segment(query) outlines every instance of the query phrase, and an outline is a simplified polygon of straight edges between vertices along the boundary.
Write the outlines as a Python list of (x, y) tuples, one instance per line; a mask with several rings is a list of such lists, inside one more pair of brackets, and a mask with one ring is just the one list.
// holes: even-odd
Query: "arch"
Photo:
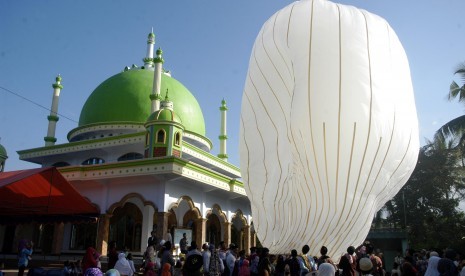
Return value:
[(219, 205), (215, 203), (216, 204), (213, 204), (211, 209), (208, 211), (206, 215), (207, 217), (211, 214), (215, 214), (219, 217), (221, 222), (224, 223), (228, 221), (228, 220), (225, 214), (222, 210), (220, 206)]
[(247, 221), (243, 214), (243, 213), (239, 208), (233, 215), (231, 219), (231, 242), (236, 244), (237, 245), (238, 245), (240, 250), (245, 248), (245, 243), (244, 226), (248, 226)]
[(141, 159), (143, 158), (143, 155), (139, 153), (135, 152), (130, 152), (120, 156), (117, 160), (118, 162), (125, 161)]
[(206, 227), (205, 232), (206, 238), (205, 236), (205, 241), (211, 244), (218, 245), (221, 240), (223, 240), (222, 231), (223, 227), (219, 217), (217, 214), (210, 212), (207, 216)]
[(69, 166), (71, 165), (67, 162), (62, 161), (58, 162), (57, 162), (52, 165), (54, 167), (64, 167)]
[(163, 144), (165, 143), (166, 135), (166, 131), (163, 129), (159, 129), (156, 134), (156, 143), (163, 143)]
[(156, 213), (157, 211), (158, 213), (158, 207), (151, 201), (145, 200), (145, 199), (141, 194), (137, 193), (130, 193), (126, 195), (118, 202), (113, 203), (107, 210), (107, 214), (112, 214), (116, 208), (122, 207), (125, 203), (129, 201), (133, 201), (134, 204), (134, 200), (140, 200), (141, 206), (144, 206), (149, 205), (153, 207)]
[(110, 219), (109, 236), (109, 241), (116, 241), (117, 247), (123, 250), (140, 251), (141, 249), (142, 230), (143, 216), (142, 212), (138, 206), (132, 202), (126, 201), (123, 206), (121, 206), (115, 209), (114, 210)]
[(145, 146), (147, 147), (150, 143), (150, 133), (148, 130), (145, 135)]
[(180, 146), (181, 142), (180, 144), (181, 139), (181, 135), (179, 131), (178, 130), (175, 134), (174, 145), (179, 146)]
[(231, 223), (234, 219), (240, 219), (242, 224), (244, 225), (242, 226), (246, 226), (248, 225), (247, 220), (244, 215), (242, 211), (239, 209), (237, 209), (234, 213), (231, 219)]
[[(185, 195), (183, 196), (182, 196), (175, 202), (170, 205), (168, 209), (172, 209), (176, 212), (182, 202), (184, 201), (186, 202), (188, 206), (188, 210), (193, 210), (196, 214), (197, 218), (201, 218), (202, 216), (200, 210), (196, 207), (195, 206), (193, 200), (189, 196)], [(179, 216), (179, 214), (176, 215)]]
[(90, 158), (82, 162), (81, 165), (93, 165), (104, 164), (105, 162), (105, 160), (101, 158), (97, 157), (94, 157)]

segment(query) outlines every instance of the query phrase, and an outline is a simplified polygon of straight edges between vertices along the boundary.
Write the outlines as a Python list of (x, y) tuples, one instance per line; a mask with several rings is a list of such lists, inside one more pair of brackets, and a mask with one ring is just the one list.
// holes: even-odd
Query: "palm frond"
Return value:
[(462, 115), (450, 121), (445, 124), (440, 128), (437, 130), (434, 136), (434, 140), (437, 141), (444, 143), (447, 143), (447, 141), (452, 139), (453, 140), (459, 142), (465, 134), (465, 115)]
[(465, 82), (465, 63), (462, 63), (458, 65), (454, 73), (454, 75), (458, 75), (459, 78), (464, 82)]

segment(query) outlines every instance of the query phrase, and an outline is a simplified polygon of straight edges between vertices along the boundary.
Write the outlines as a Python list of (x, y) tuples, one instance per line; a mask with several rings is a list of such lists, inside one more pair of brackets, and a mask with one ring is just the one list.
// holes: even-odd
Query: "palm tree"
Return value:
[[(443, 144), (448, 144), (450, 148), (454, 148), (462, 153), (462, 166), (465, 166), (465, 115), (462, 115), (444, 124), (441, 128), (437, 130), (434, 137), (434, 141)], [(448, 100), (451, 101), (457, 98), (459, 102), (465, 105), (465, 62), (459, 65), (454, 73), (459, 78), (461, 82), (461, 86), (454, 81), (452, 81), (448, 95)]]

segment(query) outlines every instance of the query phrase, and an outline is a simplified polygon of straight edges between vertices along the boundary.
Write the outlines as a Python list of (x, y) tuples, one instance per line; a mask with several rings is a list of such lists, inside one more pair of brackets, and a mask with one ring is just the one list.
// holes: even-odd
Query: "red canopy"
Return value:
[(95, 218), (99, 213), (98, 209), (80, 194), (61, 174), (55, 167), (33, 169), (7, 172), (0, 173), (0, 223), (8, 223), (13, 221), (30, 222), (37, 220), (66, 220), (70, 219), (75, 220), (78, 216), (87, 217), (91, 216)]

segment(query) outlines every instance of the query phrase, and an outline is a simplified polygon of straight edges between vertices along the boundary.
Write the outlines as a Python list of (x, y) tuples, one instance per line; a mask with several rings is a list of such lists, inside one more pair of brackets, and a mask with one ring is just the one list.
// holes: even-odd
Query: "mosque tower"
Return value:
[(61, 84), (62, 77), (59, 74), (56, 78), (56, 81), (52, 86), (54, 89), (52, 101), (51, 111), (49, 116), (47, 118), (49, 122), (48, 127), (47, 136), (43, 138), (45, 142), (45, 146), (53, 146), (57, 140), (55, 137), (56, 125), (57, 121), (59, 120), (58, 113), (58, 105), (60, 93), (63, 88)]
[(160, 105), (161, 95), (160, 97), (161, 82), (162, 66), (164, 62), (164, 61), (162, 57), (162, 51), (160, 48), (156, 51), (156, 55), (157, 55), (154, 59), (155, 68), (154, 69), (153, 88), (152, 93), (150, 96), (151, 102), (152, 100), (151, 111), (152, 113), (159, 110), (160, 109)]
[(221, 123), (219, 141), (220, 139), (220, 152), (217, 156), (226, 162), (228, 158), (226, 145), (227, 137), (226, 121), (227, 115), (227, 111), (228, 109), (226, 105), (226, 101), (223, 99), (221, 103), (221, 107), (219, 108), (221, 113)]
[(181, 157), (182, 153), (182, 139), (184, 128), (180, 118), (175, 113), (173, 107), (173, 102), (169, 100), (167, 90), (165, 98), (161, 103), (160, 109), (152, 113), (149, 117), (145, 125), (147, 130), (145, 150), (145, 158), (172, 156)]
[(151, 33), (149, 33), (147, 41), (147, 53), (145, 58), (143, 59), (144, 63), (144, 67), (147, 69), (154, 66), (153, 57), (155, 40), (155, 35), (153, 32), (153, 27)]

